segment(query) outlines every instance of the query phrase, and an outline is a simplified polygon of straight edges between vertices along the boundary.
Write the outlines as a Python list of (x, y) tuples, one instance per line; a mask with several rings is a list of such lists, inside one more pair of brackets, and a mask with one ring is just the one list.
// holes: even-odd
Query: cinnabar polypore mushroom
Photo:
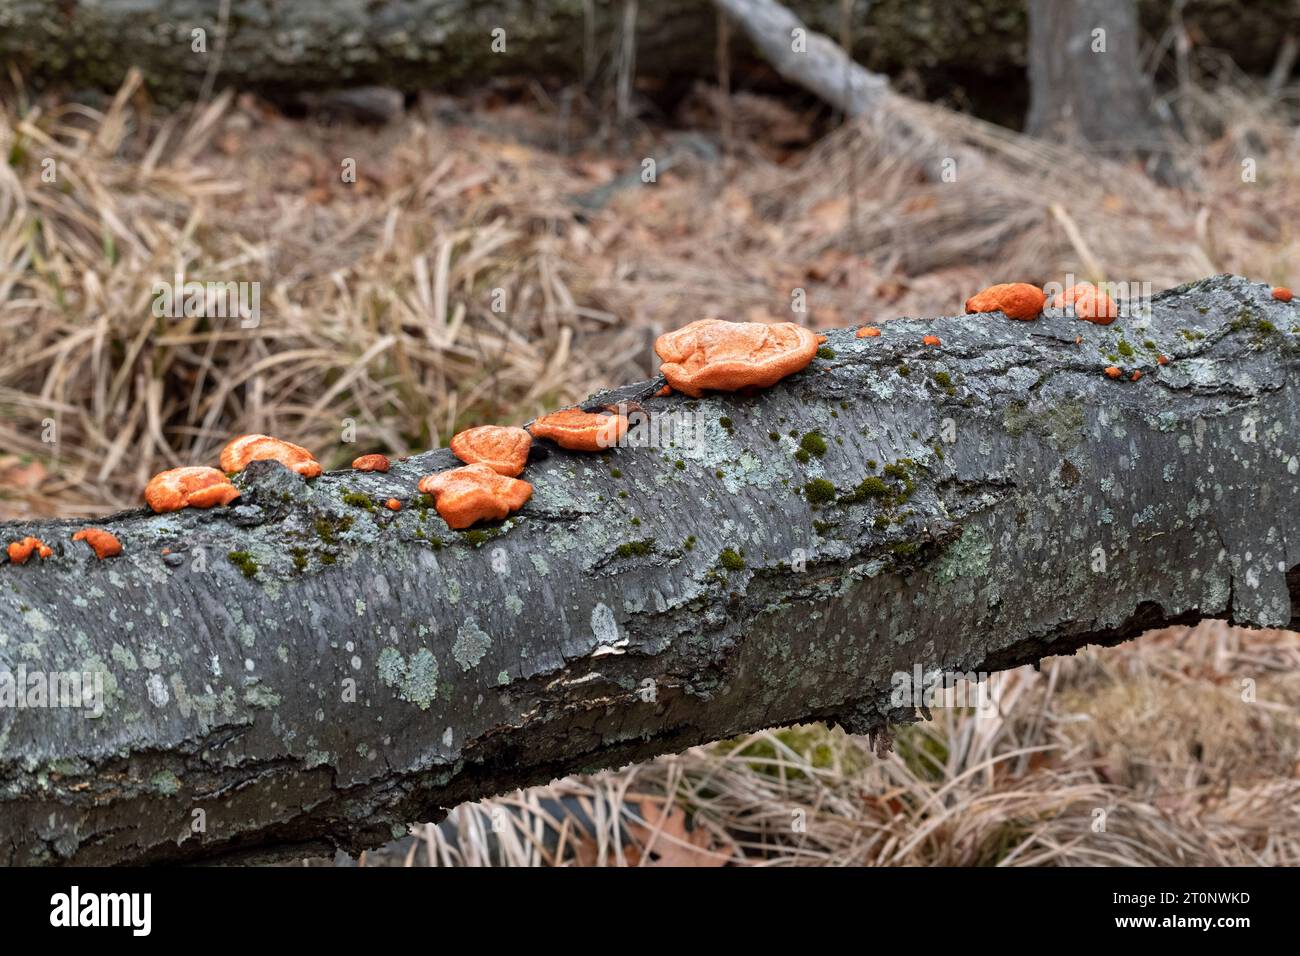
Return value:
[(191, 466), (167, 470), (156, 475), (149, 481), (144, 493), (145, 500), (151, 509), (158, 513), (170, 512), (189, 507), (198, 508), (208, 508), (219, 505), (225, 506), (240, 496), (240, 492), (223, 472), (213, 468), (202, 466)]
[(12, 564), (21, 565), (27, 561), (34, 551), (42, 562), (53, 554), (52, 549), (39, 539), (31, 536), (27, 536), (20, 540), (12, 542), (6, 547), (9, 560)]
[(311, 452), (301, 446), (262, 434), (247, 434), (234, 439), (223, 448), (220, 455), (221, 468), (228, 473), (240, 472), (254, 460), (274, 460), (306, 478), (316, 478), (322, 473), (322, 467)]
[(500, 520), (522, 507), (530, 499), (533, 489), (528, 482), (499, 474), (485, 464), (473, 464), (423, 477), (418, 484), (419, 491), (434, 496), (436, 509), (448, 526), (455, 530), (465, 529), (481, 520)]
[(83, 528), (75, 533), (72, 537), (72, 541), (85, 541), (94, 552), (99, 560), (119, 555), (122, 551), (122, 546), (119, 540), (112, 533), (100, 528)]
[(615, 447), (628, 431), (628, 419), (625, 415), (584, 412), (579, 409), (564, 409), (538, 418), (528, 428), (534, 437), (550, 439), (561, 447), (569, 450), (593, 452)]
[(517, 476), (524, 470), (532, 441), (532, 435), (521, 427), (488, 425), (468, 429), (458, 433), (451, 439), (450, 449), (455, 456), (467, 464), (485, 464), (499, 474), (511, 477)]
[(869, 326), (858, 328), (856, 335), (857, 338), (870, 337), (879, 337), (881, 334), (880, 328)]
[(1286, 287), (1274, 287), (1271, 292), (1273, 299), (1284, 302), (1291, 302), (1293, 298), (1292, 290)]
[(359, 471), (374, 472), (388, 472), (390, 465), (389, 459), (383, 454), (374, 453), (360, 456), (354, 459), (351, 464), (352, 469)]
[(1076, 318), (1093, 322), (1100, 325), (1109, 325), (1118, 315), (1118, 310), (1114, 301), (1104, 292), (1091, 283), (1081, 282), (1059, 293), (1052, 300), (1051, 307), (1061, 309), (1072, 305)]
[(1004, 283), (990, 286), (965, 301), (965, 309), (966, 313), (979, 313), (1002, 312), (1009, 318), (1027, 321), (1036, 319), (1042, 311), (1045, 301), (1045, 295), (1039, 287), (1028, 283)]
[(705, 390), (728, 391), (767, 387), (807, 366), (817, 353), (817, 334), (794, 323), (731, 322), (706, 318), (660, 336), (654, 349), (662, 360), (661, 372), (673, 388), (691, 397), (700, 398)]
[(941, 340), (938, 336), (928, 335), (922, 339), (924, 345), (928, 346), (937, 347), (941, 345)]

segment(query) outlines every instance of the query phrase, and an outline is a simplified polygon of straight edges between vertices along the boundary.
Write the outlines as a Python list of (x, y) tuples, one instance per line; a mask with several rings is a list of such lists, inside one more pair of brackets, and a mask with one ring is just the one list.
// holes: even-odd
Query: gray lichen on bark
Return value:
[[(32, 533), (56, 548), (50, 560), (0, 566), (0, 671), (102, 673), (106, 710), (95, 719), (76, 709), (0, 709), (0, 859), (10, 863), (181, 860), (372, 846), (456, 803), (570, 772), (605, 767), (768, 726), (823, 719), (866, 733), (915, 716), (889, 698), (895, 671), (989, 671), (1211, 615), (1257, 626), (1297, 626), (1300, 554), (1297, 373), (1300, 360), (1300, 308), (1239, 277), (1215, 277), (1156, 296), (1148, 312), (1102, 328), (1052, 311), (1030, 324), (984, 315), (890, 321), (876, 339), (837, 329), (810, 368), (759, 394), (640, 399), (651, 418), (695, 421), (700, 441), (587, 455), (556, 451), (527, 467), (535, 497), (508, 521), (473, 533), (453, 533), (414, 491), (418, 477), (456, 463), (441, 449), (395, 463), (390, 473), (333, 472), (309, 483), (270, 463), (248, 468), (237, 507), (161, 515), (135, 510), (98, 522), (123, 540), (125, 554), (102, 562), (69, 538), (80, 523), (57, 521), (0, 525), (4, 542)], [(654, 382), (596, 396), (598, 404), (654, 391)], [(1126, 370), (1117, 382), (1102, 375), (1112, 363)], [(391, 496), (406, 502), (396, 514), (381, 506)]]

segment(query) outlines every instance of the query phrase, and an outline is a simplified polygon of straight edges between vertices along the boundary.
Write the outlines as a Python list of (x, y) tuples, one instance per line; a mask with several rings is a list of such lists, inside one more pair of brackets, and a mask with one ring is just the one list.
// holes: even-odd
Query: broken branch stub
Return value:
[(0, 859), (8, 863), (109, 863), (264, 857), (371, 847), (461, 801), (775, 725), (822, 719), (865, 734), (915, 717), (894, 695), (896, 673), (993, 671), (1210, 615), (1256, 626), (1296, 626), (1300, 587), (1299, 310), (1245, 279), (1218, 276), (1156, 296), (1148, 312), (1103, 327), (1052, 308), (1030, 323), (991, 314), (886, 322), (877, 338), (837, 329), (809, 367), (756, 394), (650, 397), (652, 382), (596, 396), (605, 405), (636, 394), (664, 440), (592, 454), (556, 450), (524, 471), (535, 495), (506, 521), (453, 533), (414, 489), (420, 477), (458, 464), (445, 450), (393, 462), (390, 472), (331, 472), (309, 481), (271, 462), (255, 462), (234, 479), (243, 494), (229, 506), (155, 514), (141, 508), (96, 522), (122, 542), (123, 554), (102, 561), (71, 536), (81, 522), (19, 522), (0, 527), (5, 542), (33, 535), (53, 546), (49, 559), (0, 567), (0, 670), (36, 682), (78, 674), (100, 683), (102, 707), (0, 707)]

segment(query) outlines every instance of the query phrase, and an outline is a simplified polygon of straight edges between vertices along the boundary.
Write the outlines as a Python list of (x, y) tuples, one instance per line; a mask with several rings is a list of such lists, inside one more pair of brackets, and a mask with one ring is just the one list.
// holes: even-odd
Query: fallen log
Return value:
[[(492, 76), (551, 76), (566, 82), (592, 77), (616, 61), (625, 6), (618, 2), (475, 2), (471, 0), (317, 0), (311, 3), (265, 3), (260, 0), (230, 0), (223, 27), (222, 0), (134, 0), (130, 4), (76, 0), (10, 0), (0, 6), (0, 61), (14, 66), (32, 82), (117, 90), (131, 66), (140, 67), (154, 95), (182, 99), (196, 95), (213, 69), (217, 88), (228, 85), (269, 95), (378, 84), (409, 92), (483, 82)], [(923, 77), (927, 99), (946, 96), (958, 85), (974, 98), (989, 95), (993, 113), (1019, 110), (1001, 91), (1020, 81), (1027, 61), (1027, 20), (1023, 0), (973, 0), (960, 4), (922, 0), (876, 0), (852, 4), (849, 13), (855, 55), (871, 71)], [(637, 5), (637, 72), (678, 81), (714, 79), (717, 18), (708, 0), (662, 0)], [(1180, 8), (1181, 24), (1195, 40), (1227, 51), (1243, 70), (1266, 75), (1279, 57), (1280, 38), (1300, 28), (1300, 12), (1269, 0), (1192, 0)], [(840, 0), (791, 0), (789, 6), (811, 29), (838, 37), (845, 10)], [(1143, 30), (1158, 37), (1170, 28), (1169, 5), (1163, 0), (1140, 0)], [(738, 43), (733, 62), (740, 68), (752, 61), (745, 47)], [(505, 50), (492, 48), (492, 29), (505, 29)], [(203, 30), (202, 50), (196, 50), (195, 30)]]
[[(0, 707), (0, 860), (10, 864), (242, 860), (369, 848), (466, 800), (771, 726), (825, 720), (865, 735), (916, 718), (893, 694), (897, 674), (989, 672), (1211, 616), (1250, 626), (1300, 627), (1300, 304), (1279, 302), (1260, 284), (1222, 275), (1164, 293), (1105, 328), (1053, 311), (1030, 323), (994, 314), (890, 321), (874, 339), (837, 329), (809, 368), (758, 394), (653, 397), (658, 381), (601, 393), (591, 404), (639, 401), (647, 416), (624, 447), (597, 455), (553, 451), (525, 471), (536, 492), (523, 510), (501, 524), (456, 534), (415, 496), (418, 477), (454, 465), (442, 449), (396, 462), (388, 473), (330, 472), (309, 483), (274, 463), (256, 463), (236, 479), (244, 494), (230, 507), (158, 515), (138, 509), (97, 522), (120, 539), (124, 553), (99, 561), (66, 520), (0, 524), (0, 541), (40, 537), (54, 553), (0, 566), (0, 674), (24, 675), (21, 701)], [(48, 706), (31, 693), (74, 673), (103, 688), (98, 706)], [(400, 512), (373, 506), (392, 496), (406, 502)]]

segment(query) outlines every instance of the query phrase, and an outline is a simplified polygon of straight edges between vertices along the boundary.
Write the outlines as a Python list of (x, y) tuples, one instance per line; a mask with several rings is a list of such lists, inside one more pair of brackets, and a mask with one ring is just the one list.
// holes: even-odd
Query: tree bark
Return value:
[(1139, 26), (1136, 0), (1032, 0), (1028, 3), (1030, 34), (1029, 72), (1031, 101), (1025, 130), (1032, 135), (1051, 138), (1115, 154), (1130, 154), (1160, 141), (1154, 129), (1157, 123), (1151, 109), (1151, 94), (1139, 67)]
[[(124, 554), (101, 562), (70, 537), (77, 523), (53, 521), (0, 525), (0, 541), (35, 534), (55, 548), (49, 560), (0, 565), (0, 674), (99, 673), (106, 689), (102, 716), (69, 707), (0, 707), (0, 860), (9, 863), (107, 863), (259, 858), (372, 847), (458, 803), (572, 772), (595, 770), (770, 726), (821, 719), (866, 734), (915, 717), (891, 695), (896, 673), (993, 671), (1207, 616), (1267, 627), (1300, 625), (1300, 306), (1274, 301), (1266, 287), (1224, 275), (1155, 296), (1147, 312), (1101, 327), (1052, 312), (1030, 324), (993, 315), (894, 320), (874, 339), (837, 329), (810, 368), (756, 395), (641, 397), (661, 445), (586, 456), (556, 450), (526, 470), (536, 494), (517, 516), (476, 533), (455, 533), (413, 499), (418, 477), (456, 464), (443, 449), (396, 463), (389, 474), (334, 472), (307, 483), (275, 464), (257, 463), (238, 478), (244, 495), (233, 507), (159, 515), (135, 510), (98, 522), (122, 539)], [(654, 381), (597, 395), (591, 406), (652, 394)], [(367, 509), (359, 494), (407, 501), (401, 512)]]
[[(582, 0), (495, 0), (321, 0), (300, 3), (230, 0), (229, 31), (216, 83), (275, 94), (345, 86), (384, 85), (407, 91), (438, 89), (500, 75), (550, 75), (571, 81), (583, 76), (585, 23)], [(30, 79), (115, 90), (132, 65), (140, 67), (157, 95), (192, 97), (202, 86), (218, 44), (220, 0), (10, 0), (0, 5), (0, 60), (16, 64)], [(958, 84), (976, 99), (988, 92), (992, 77), (1006, 87), (1018, 83), (1026, 62), (1026, 24), (1023, 0), (874, 0), (853, 5), (854, 57), (871, 71), (894, 74), (904, 71), (925, 78), (926, 96), (945, 96)], [(643, 74), (687, 80), (713, 77), (717, 24), (707, 0), (658, 0), (638, 8), (638, 68)], [(1229, 50), (1243, 68), (1265, 74), (1276, 60), (1279, 36), (1300, 30), (1300, 9), (1280, 9), (1275, 0), (1190, 0), (1183, 21), (1206, 43)], [(621, 3), (595, 2), (595, 54), (608, 64), (618, 46)], [(789, 6), (811, 29), (838, 37), (841, 0), (791, 0)], [(1143, 26), (1161, 32), (1169, 22), (1166, 0), (1142, 0)], [(490, 31), (497, 26), (507, 30), (506, 53), (492, 52)], [(205, 29), (207, 54), (193, 52), (191, 30)], [(736, 66), (744, 66), (743, 47), (737, 47)]]

